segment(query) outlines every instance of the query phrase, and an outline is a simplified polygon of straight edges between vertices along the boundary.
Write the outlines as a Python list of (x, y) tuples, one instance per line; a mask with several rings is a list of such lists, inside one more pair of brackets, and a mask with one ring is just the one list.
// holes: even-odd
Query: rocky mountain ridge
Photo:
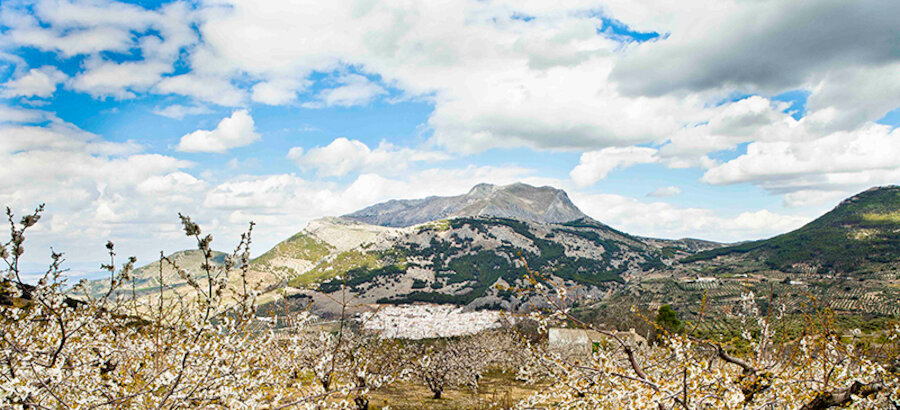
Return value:
[(495, 217), (549, 223), (560, 223), (587, 218), (569, 199), (564, 191), (549, 186), (537, 187), (521, 183), (501, 186), (487, 184), (478, 184), (467, 193), (462, 195), (446, 197), (434, 196), (422, 199), (402, 200), (393, 200), (377, 204), (342, 217), (374, 225), (394, 227), (406, 227), (443, 219), (463, 217)]

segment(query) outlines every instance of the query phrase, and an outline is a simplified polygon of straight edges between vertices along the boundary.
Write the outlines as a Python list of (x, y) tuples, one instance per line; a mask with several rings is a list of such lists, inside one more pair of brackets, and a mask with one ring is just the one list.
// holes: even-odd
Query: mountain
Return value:
[[(666, 269), (678, 258), (690, 255), (693, 244), (683, 244), (677, 241), (662, 241), (652, 244), (589, 219), (580, 219), (560, 224), (550, 224), (494, 217), (461, 217), (441, 220), (404, 228), (380, 227), (337, 218), (316, 221), (308, 228), (254, 261), (254, 269), (280, 270), (291, 288), (304, 290), (306, 295), (335, 293), (345, 284), (360, 302), (400, 304), (418, 302), (446, 303), (476, 307), (515, 309), (527, 303), (527, 298), (502, 288), (525, 285), (526, 266), (548, 278), (556, 278), (572, 285), (580, 296), (598, 298), (612, 289), (620, 287), (632, 276), (655, 270)], [(355, 237), (356, 245), (344, 237), (345, 244), (335, 242), (341, 231)]]
[(344, 216), (345, 218), (369, 224), (393, 227), (405, 227), (442, 219), (462, 217), (495, 217), (549, 223), (563, 223), (587, 217), (569, 199), (564, 191), (547, 186), (537, 187), (521, 183), (516, 183), (511, 185), (501, 186), (486, 184), (479, 184), (463, 195), (444, 197), (434, 196), (422, 199), (406, 200), (394, 200), (374, 205)]
[(550, 279), (561, 280), (574, 287), (574, 293), (582, 297), (599, 298), (627, 282), (631, 277), (653, 271), (667, 270), (678, 259), (720, 244), (696, 240), (676, 241), (636, 237), (619, 231), (586, 216), (558, 189), (517, 184), (502, 186), (479, 184), (465, 195), (385, 202), (342, 217), (314, 220), (303, 230), (254, 260), (252, 266), (256, 270), (274, 272), (287, 283), (288, 293), (296, 297), (322, 300), (319, 296), (337, 292), (344, 283), (360, 302), (398, 304), (418, 302), (446, 303), (479, 307), (517, 309), (529, 304), (529, 298), (506, 288), (526, 285), (526, 266)]
[(757, 260), (764, 263), (766, 267), (787, 272), (814, 271), (821, 273), (852, 273), (900, 265), (900, 186), (887, 186), (869, 189), (844, 200), (832, 210), (797, 230), (768, 239), (743, 243), (702, 252), (685, 259), (685, 263), (708, 260), (724, 256), (729, 256), (745, 261)]

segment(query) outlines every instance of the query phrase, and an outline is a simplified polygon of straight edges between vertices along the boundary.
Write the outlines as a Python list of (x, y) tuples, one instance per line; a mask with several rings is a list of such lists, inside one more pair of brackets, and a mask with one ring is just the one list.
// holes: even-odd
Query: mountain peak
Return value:
[(561, 223), (587, 217), (569, 199), (564, 191), (549, 186), (537, 187), (522, 183), (516, 183), (508, 185), (497, 185), (482, 183), (476, 185), (465, 194), (456, 196), (442, 197), (434, 196), (422, 199), (404, 200), (393, 200), (373, 205), (343, 217), (375, 225), (398, 227), (404, 227), (446, 218), (473, 216), (482, 216), (499, 217), (549, 223)]

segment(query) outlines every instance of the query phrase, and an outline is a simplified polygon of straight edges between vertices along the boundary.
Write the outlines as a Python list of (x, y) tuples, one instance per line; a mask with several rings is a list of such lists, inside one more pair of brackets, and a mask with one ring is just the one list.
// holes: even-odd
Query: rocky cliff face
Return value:
[(477, 185), (464, 195), (448, 197), (433, 197), (411, 200), (394, 200), (374, 205), (343, 217), (370, 224), (394, 227), (405, 227), (442, 219), (465, 217), (495, 217), (546, 223), (563, 223), (587, 217), (569, 199), (564, 191), (547, 186), (537, 187), (521, 183), (502, 186), (483, 184)]

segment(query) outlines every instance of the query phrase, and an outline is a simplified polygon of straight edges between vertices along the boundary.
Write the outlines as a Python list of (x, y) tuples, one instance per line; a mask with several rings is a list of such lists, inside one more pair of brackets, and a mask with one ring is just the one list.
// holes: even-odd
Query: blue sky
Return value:
[(0, 6), (0, 166), (0, 200), (19, 213), (46, 201), (48, 215), (30, 238), (29, 266), (40, 267), (52, 247), (66, 252), (74, 272), (88, 272), (102, 256), (106, 238), (143, 260), (191, 246), (178, 232), (176, 213), (189, 213), (216, 234), (218, 247), (227, 249), (250, 220), (257, 221), (257, 254), (321, 216), (338, 215), (387, 199), (460, 194), (478, 182), (505, 184), (517, 181), (563, 188), (588, 215), (630, 233), (670, 238), (693, 237), (724, 241), (762, 238), (799, 227), (849, 195), (872, 186), (898, 183), (900, 174), (900, 47), (895, 28), (896, 2), (867, 0), (848, 5), (834, 0), (803, 4), (773, 0), (758, 2), (689, 0), (688, 6), (639, 1), (586, 1), (552, 6), (545, 2), (463, 1), (437, 3), (268, 1), (118, 2), (103, 0), (8, 1)]

